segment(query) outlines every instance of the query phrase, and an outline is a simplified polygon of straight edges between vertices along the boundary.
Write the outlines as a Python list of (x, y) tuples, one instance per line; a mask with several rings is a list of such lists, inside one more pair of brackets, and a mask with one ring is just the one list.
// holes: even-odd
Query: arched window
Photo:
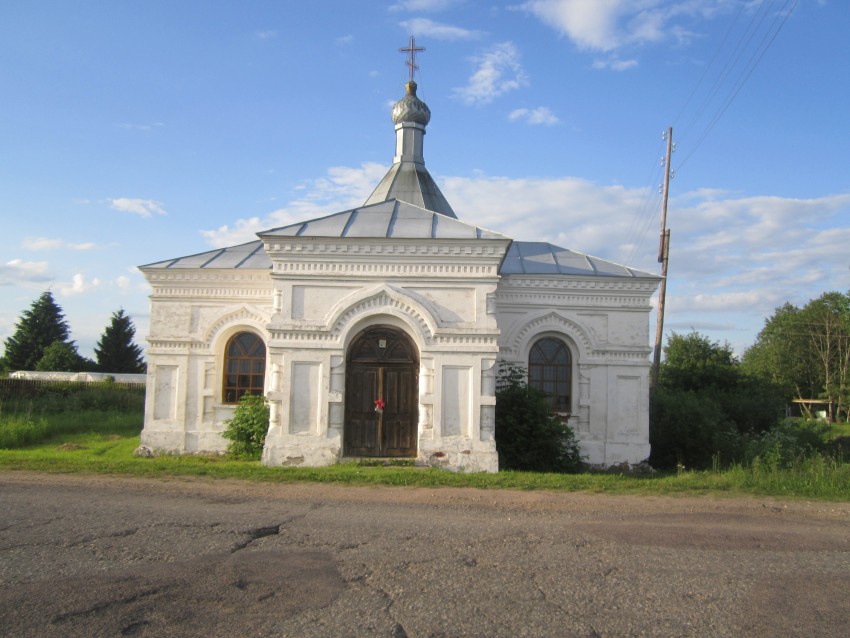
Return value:
[(263, 394), (266, 359), (266, 348), (261, 338), (254, 333), (246, 332), (241, 332), (230, 338), (225, 348), (224, 367), (223, 399), (224, 403), (237, 403), (244, 394)]
[(572, 382), (571, 355), (569, 350), (564, 342), (558, 339), (550, 337), (545, 337), (534, 343), (529, 354), (528, 373), (528, 385), (546, 393), (554, 412), (565, 413), (572, 412), (571, 390)]

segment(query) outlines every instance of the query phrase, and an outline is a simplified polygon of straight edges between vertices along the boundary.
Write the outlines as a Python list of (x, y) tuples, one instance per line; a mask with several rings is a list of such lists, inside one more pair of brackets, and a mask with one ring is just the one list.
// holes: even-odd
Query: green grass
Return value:
[(20, 448), (27, 445), (32, 445), (51, 438), (79, 433), (101, 433), (127, 436), (138, 435), (142, 424), (142, 418), (138, 413), (125, 411), (88, 409), (79, 411), (50, 414), (33, 414), (28, 412), (21, 414), (0, 414), (0, 448)]
[(132, 455), (138, 444), (142, 421), (140, 405), (122, 409), (81, 409), (74, 411), (34, 410), (28, 408), (12, 413), (6, 404), (0, 407), (0, 449), (0, 466), (0, 470), (19, 470), (154, 477), (202, 477), (271, 482), (319, 482), (352, 485), (367, 485), (573, 491), (597, 493), (656, 495), (753, 495), (830, 500), (850, 500), (850, 464), (818, 455), (795, 461), (787, 467), (759, 460), (747, 466), (737, 465), (728, 470), (686, 471), (672, 474), (634, 475), (610, 473), (558, 474), (509, 471), (496, 474), (467, 474), (371, 461), (343, 463), (323, 468), (264, 467), (259, 462), (214, 455), (159, 456), (152, 458), (139, 458)]
[(351, 485), (367, 485), (573, 491), (598, 493), (656, 495), (704, 495), (709, 494), (758, 495), (830, 500), (850, 500), (850, 466), (819, 457), (804, 461), (789, 469), (770, 468), (758, 463), (748, 468), (737, 466), (727, 471), (683, 472), (676, 474), (635, 475), (590, 473), (578, 474), (556, 474), (513, 472), (462, 474), (442, 470), (397, 466), (377, 467), (373, 464), (345, 463), (323, 468), (268, 468), (255, 461), (234, 460), (225, 456), (160, 456), (152, 458), (137, 458), (132, 455), (139, 442), (139, 436), (101, 432), (54, 436), (39, 444), (16, 450), (0, 450), (0, 469), (74, 473), (88, 473), (148, 477), (202, 477), (283, 483), (290, 482), (318, 482)]
[(829, 430), (828, 437), (831, 439), (850, 438), (850, 422), (846, 422), (842, 423), (833, 423), (829, 424)]

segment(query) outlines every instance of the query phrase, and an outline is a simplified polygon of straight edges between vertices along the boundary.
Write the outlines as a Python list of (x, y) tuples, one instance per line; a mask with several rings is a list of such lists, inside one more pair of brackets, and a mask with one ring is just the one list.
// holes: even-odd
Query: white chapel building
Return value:
[(528, 370), (530, 384), (547, 391), (554, 409), (575, 430), (587, 462), (597, 466), (640, 463), (649, 456), (648, 407), (650, 361), (649, 332), (650, 301), (660, 277), (546, 243), (519, 241), (459, 219), (424, 165), (423, 142), (430, 114), (412, 79), (391, 111), (397, 138), (392, 167), (362, 207), (259, 233), (254, 242), (140, 266), (152, 289), (145, 421), (140, 443), (158, 453), (221, 452), (228, 446), (221, 434), (243, 393), (264, 393), (270, 405), (270, 422), (262, 459), (266, 465), (320, 466), (355, 457), (412, 457), (417, 463), (464, 471), (499, 471), (495, 435), (496, 380), (499, 361), (515, 362)]

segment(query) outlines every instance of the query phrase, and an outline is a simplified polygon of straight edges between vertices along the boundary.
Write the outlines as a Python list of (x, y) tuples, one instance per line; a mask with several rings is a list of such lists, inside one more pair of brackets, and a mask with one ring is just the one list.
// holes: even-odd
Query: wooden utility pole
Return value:
[(658, 262), (662, 264), (661, 274), (662, 278), (660, 286), (653, 362), (650, 385), (653, 390), (657, 387), (659, 376), (663, 334), (663, 328), (666, 293), (667, 272), (669, 253), (670, 230), (666, 228), (666, 223), (669, 187), (671, 175), (671, 157), (673, 149), (672, 138), (672, 126), (667, 131), (666, 137), (667, 145), (664, 167), (665, 169), (663, 187), (661, 226), (658, 256)]

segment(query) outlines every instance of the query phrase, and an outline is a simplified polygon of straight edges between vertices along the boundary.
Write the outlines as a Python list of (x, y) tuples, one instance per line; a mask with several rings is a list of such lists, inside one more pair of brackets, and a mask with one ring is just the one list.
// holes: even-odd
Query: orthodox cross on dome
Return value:
[(415, 37), (411, 35), (409, 45), (407, 48), (400, 48), (399, 51), (405, 53), (409, 53), (409, 58), (406, 63), (410, 70), (410, 82), (414, 81), (414, 76), (415, 70), (419, 68), (415, 63), (415, 56), (416, 52), (421, 52), (427, 50), (423, 47), (415, 47)]

